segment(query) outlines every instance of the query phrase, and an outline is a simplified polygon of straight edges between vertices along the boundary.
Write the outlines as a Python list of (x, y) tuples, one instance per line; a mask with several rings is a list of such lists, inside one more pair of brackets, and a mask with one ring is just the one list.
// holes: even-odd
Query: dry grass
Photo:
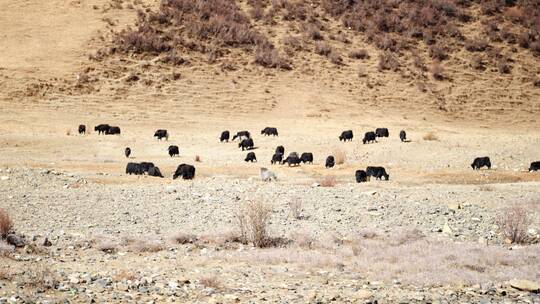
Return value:
[(218, 278), (215, 276), (207, 276), (209, 277), (204, 277), (199, 280), (199, 283), (205, 287), (208, 288), (218, 289), (216, 290), (222, 289), (222, 285)]
[(99, 240), (95, 240), (95, 244), (94, 246), (97, 250), (102, 251), (106, 253), (114, 253), (118, 250), (119, 246), (119, 244), (117, 241), (109, 239), (97, 239)]
[(319, 184), (323, 187), (334, 187), (337, 185), (337, 181), (335, 177), (336, 176), (324, 176), (319, 182)]
[(253, 246), (261, 248), (271, 245), (271, 240), (268, 234), (267, 227), (271, 212), (271, 209), (263, 203), (259, 201), (255, 201), (251, 202), (247, 202), (242, 206), (239, 209), (236, 216), (240, 232), (241, 238), (252, 244)]
[(302, 210), (302, 201), (299, 199), (292, 199), (288, 204), (291, 214), (292, 218), (298, 220), (303, 219)]
[(33, 288), (39, 288), (44, 290), (57, 288), (59, 281), (57, 274), (53, 272), (45, 266), (37, 264), (39, 265), (30, 265), (24, 273), (20, 279), (20, 282), (23, 286)]
[(197, 237), (195, 235), (186, 233), (176, 233), (171, 236), (170, 239), (172, 243), (177, 244), (183, 245), (184, 244), (191, 244), (197, 241)]
[(334, 157), (336, 166), (337, 165), (341, 165), (345, 163), (346, 159), (347, 158), (346, 153), (344, 150), (337, 148), (335, 149), (334, 149), (332, 154)]
[(438, 141), (439, 139), (437, 135), (433, 132), (429, 132), (427, 133), (423, 136), (423, 140), (428, 141)]
[(142, 235), (135, 237), (124, 237), (123, 242), (127, 249), (134, 252), (158, 252), (164, 249), (165, 247), (162, 241), (158, 237), (150, 235)]
[(531, 222), (529, 217), (529, 213), (526, 209), (521, 207), (516, 206), (504, 210), (500, 215), (497, 221), (499, 228), (506, 238), (512, 243), (524, 244), (528, 242), (528, 238), (527, 231)]
[(13, 223), (8, 213), (5, 209), (0, 208), (0, 236), (1, 238), (5, 238), (10, 231), (11, 231), (13, 227)]
[(2, 240), (0, 240), (0, 256), (8, 256), (15, 251), (15, 247), (9, 244)]
[(301, 239), (304, 250), (299, 250), (298, 247), (273, 248), (250, 251), (221, 253), (220, 258), (226, 261), (238, 261), (256, 264), (260, 263), (273, 264), (292, 264), (313, 271), (313, 268), (331, 269), (342, 263), (347, 271), (366, 274), (370, 279), (390, 283), (397, 278), (404, 284), (410, 284), (418, 286), (436, 286), (440, 284), (478, 284), (488, 282), (502, 282), (516, 277), (537, 280), (537, 269), (530, 265), (537, 263), (540, 252), (540, 245), (532, 245), (520, 250), (508, 250), (502, 247), (482, 245), (474, 242), (464, 242), (444, 241), (425, 237), (413, 229), (409, 229), (406, 233), (395, 235), (384, 235), (373, 239), (365, 238), (357, 238), (342, 244), (319, 241), (309, 238)]

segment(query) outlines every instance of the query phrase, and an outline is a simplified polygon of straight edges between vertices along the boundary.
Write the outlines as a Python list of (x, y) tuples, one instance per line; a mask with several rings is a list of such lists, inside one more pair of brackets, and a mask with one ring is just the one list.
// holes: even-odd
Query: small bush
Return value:
[(437, 135), (433, 132), (429, 132), (427, 133), (423, 136), (423, 140), (428, 141), (437, 141), (439, 140)]
[(535, 87), (540, 87), (540, 77), (535, 77), (532, 82)]
[(508, 60), (502, 59), (498, 61), (497, 66), (499, 73), (504, 74), (508, 74), (511, 72), (511, 68), (507, 61)]
[(299, 220), (303, 218), (302, 215), (302, 203), (300, 199), (294, 199), (289, 202), (289, 207), (291, 214), (294, 219)]
[(305, 32), (307, 36), (311, 39), (316, 41), (323, 40), (324, 38), (319, 29), (314, 25), (310, 25), (305, 28)]
[(204, 277), (199, 280), (199, 283), (205, 287), (208, 288), (218, 289), (218, 290), (222, 288), (222, 286), (219, 280), (216, 276), (211, 276), (207, 277)]
[(379, 71), (388, 70), (396, 71), (399, 70), (399, 66), (400, 66), (399, 62), (395, 56), (388, 52), (384, 52), (386, 53), (382, 53), (379, 57), (379, 61), (378, 66)]
[(444, 48), (438, 45), (434, 45), (429, 47), (429, 56), (434, 59), (441, 61), (447, 59), (448, 56)]
[(196, 155), (194, 159), (195, 162), (202, 162), (202, 160), (200, 156), (198, 155)]
[(343, 62), (343, 60), (339, 53), (337, 51), (333, 50), (328, 56), (328, 57), (333, 64), (337, 65), (341, 65)]
[(173, 243), (178, 244), (184, 245), (185, 244), (190, 244), (194, 243), (197, 239), (198, 238), (194, 235), (185, 233), (176, 233), (170, 237), (170, 239)]
[(95, 246), (95, 248), (106, 253), (115, 253), (118, 249), (119, 245), (116, 241), (108, 239), (100, 239), (102, 240), (98, 240)]
[(255, 202), (248, 202), (241, 206), (236, 216), (240, 230), (241, 238), (248, 242), (250, 242), (253, 246), (261, 248), (271, 245), (271, 240), (268, 235), (267, 227), (270, 216), (270, 208), (261, 202), (257, 201)]
[(526, 209), (519, 207), (513, 207), (507, 209), (502, 212), (497, 220), (497, 223), (501, 231), (504, 235), (507, 238), (513, 243), (517, 243), (519, 244), (526, 243), (528, 238), (527, 235), (527, 231), (530, 224), (530, 221), (528, 213)]
[(340, 165), (344, 164), (346, 160), (346, 153), (344, 150), (337, 148), (336, 150), (335, 148), (332, 154), (333, 155), (335, 160), (335, 164)]
[(258, 47), (255, 53), (255, 63), (264, 67), (269, 68), (279, 68), (287, 70), (291, 70), (291, 66), (287, 63), (285, 59), (282, 58), (277, 50), (269, 46)]
[(367, 73), (364, 67), (359, 65), (357, 74), (359, 78), (363, 78), (367, 76)]
[(332, 49), (328, 43), (322, 42), (317, 42), (315, 45), (315, 53), (316, 53), (323, 56), (328, 56), (332, 51)]
[(332, 187), (336, 186), (337, 182), (335, 177), (333, 176), (326, 176), (321, 180), (320, 180), (319, 184), (323, 187)]
[(15, 252), (15, 247), (0, 239), (0, 257), (4, 256), (8, 256), (12, 253)]
[(471, 65), (475, 70), (481, 70), (481, 71), (485, 70), (485, 65), (482, 59), (483, 58), (479, 56), (475, 56), (472, 58)]
[(468, 40), (465, 45), (466, 50), (472, 52), (481, 52), (485, 51), (488, 47), (489, 46), (487, 42), (478, 38), (473, 40)]
[(288, 35), (290, 36), (285, 36), (282, 41), (284, 45), (289, 47), (297, 51), (302, 50), (302, 43), (300, 39), (298, 37), (292, 36)]
[(0, 208), (0, 236), (1, 238), (5, 238), (9, 232), (10, 232), (13, 227), (13, 223), (9, 215), (5, 209)]
[(438, 61), (434, 61), (431, 66), (430, 68), (430, 72), (435, 80), (443, 80), (444, 78), (444, 70), (442, 66)]
[(361, 49), (359, 50), (352, 51), (349, 53), (349, 57), (355, 59), (369, 59), (369, 55), (367, 51), (363, 49)]

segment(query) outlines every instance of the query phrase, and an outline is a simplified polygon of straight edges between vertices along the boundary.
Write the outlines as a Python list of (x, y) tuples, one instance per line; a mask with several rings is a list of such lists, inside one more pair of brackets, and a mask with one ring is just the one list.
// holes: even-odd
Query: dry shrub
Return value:
[(447, 52), (445, 50), (442, 46), (438, 45), (433, 45), (429, 47), (429, 55), (430, 57), (439, 61), (442, 61), (448, 58)]
[(511, 73), (511, 68), (506, 59), (502, 59), (498, 61), (497, 66), (499, 73), (503, 74), (507, 74)]
[(526, 209), (521, 207), (516, 206), (507, 209), (502, 212), (497, 219), (497, 223), (501, 231), (504, 235), (507, 238), (513, 243), (521, 244), (526, 243), (528, 239), (527, 232), (529, 226), (531, 221), (529, 217), (529, 213)]
[(0, 256), (8, 256), (15, 251), (15, 247), (0, 239)]
[(326, 176), (320, 180), (319, 184), (323, 187), (332, 187), (336, 186), (337, 182), (335, 176)]
[(284, 45), (291, 48), (292, 49), (297, 51), (302, 50), (302, 44), (301, 40), (297, 37), (289, 35), (287, 36), (285, 36), (282, 41)]
[(481, 56), (475, 56), (472, 58), (471, 65), (475, 70), (478, 70), (482, 71), (486, 69), (485, 66), (485, 64)]
[(423, 140), (428, 141), (438, 141), (439, 139), (437, 135), (433, 132), (429, 132), (427, 133), (423, 136)]
[(69, 129), (67, 129), (65, 133), (67, 137), (68, 136), (71, 136), (71, 130)]
[(291, 67), (285, 59), (281, 57), (278, 51), (269, 45), (264, 45), (266, 46), (258, 47), (255, 53), (255, 63), (264, 67), (269, 68), (279, 68), (290, 71)]
[(198, 155), (196, 155), (194, 161), (197, 162), (202, 162), (201, 157)]
[(535, 77), (532, 82), (535, 87), (540, 87), (540, 77)]
[(138, 252), (158, 252), (164, 249), (165, 248), (163, 243), (158, 239), (147, 236), (143, 236), (141, 237), (136, 239), (131, 242), (128, 247), (131, 251)]
[(438, 61), (434, 61), (431, 66), (430, 68), (430, 72), (435, 80), (442, 80), (445, 78), (443, 72), (444, 74), (444, 70), (442, 66)]
[(207, 288), (220, 289), (222, 288), (222, 285), (219, 280), (216, 276), (207, 276), (209, 277), (204, 277), (199, 280), (199, 283), (205, 287)]
[(340, 165), (344, 164), (346, 160), (346, 153), (344, 150), (337, 148), (333, 150), (333, 155), (335, 160), (335, 164)]
[(333, 64), (340, 65), (343, 63), (343, 60), (341, 56), (337, 51), (333, 50), (332, 50), (330, 54), (328, 56), (329, 59)]
[(29, 267), (28, 267), (21, 279), (20, 282), (24, 287), (40, 288), (44, 290), (53, 289), (57, 288), (59, 281), (58, 276), (54, 273), (48, 268), (44, 266), (40, 265), (34, 265)]
[(481, 52), (485, 51), (488, 47), (489, 45), (486, 41), (479, 38), (475, 38), (477, 39), (468, 40), (465, 44), (465, 49), (471, 52)]
[(303, 218), (302, 213), (302, 201), (299, 199), (292, 199), (288, 204), (293, 219), (299, 220)]
[(315, 44), (315, 53), (319, 55), (326, 56), (327, 56), (332, 52), (332, 48), (331, 47), (328, 43), (320, 41)]
[(291, 237), (294, 243), (295, 244), (299, 247), (305, 249), (312, 249), (315, 245), (317, 242), (316, 238), (314, 236), (307, 232), (296, 232), (291, 235)]
[(360, 50), (355, 50), (350, 52), (349, 55), (350, 58), (357, 59), (369, 59), (369, 55), (367, 51), (364, 49), (358, 49)]
[(263, 203), (258, 201), (247, 202), (242, 206), (239, 209), (236, 216), (240, 230), (241, 238), (259, 248), (271, 246), (271, 240), (268, 235), (267, 226), (271, 213), (271, 209)]
[(5, 238), (10, 231), (11, 231), (13, 227), (13, 223), (9, 215), (5, 209), (0, 208), (0, 236), (1, 238)]
[(308, 38), (309, 37), (311, 39), (316, 41), (323, 40), (324, 38), (319, 29), (314, 25), (310, 24), (311, 25), (306, 26), (304, 30)]
[(106, 253), (114, 253), (118, 250), (119, 244), (118, 242), (110, 239), (98, 239), (94, 247), (97, 249)]
[(186, 244), (191, 244), (197, 241), (197, 237), (196, 236), (192, 234), (182, 233), (176, 233), (172, 235), (171, 235), (170, 239), (172, 243), (177, 244), (183, 245)]
[(379, 58), (378, 69), (380, 71), (387, 70), (398, 71), (400, 66), (399, 62), (396, 57), (392, 54), (388, 52), (383, 52), (385, 53), (380, 54)]

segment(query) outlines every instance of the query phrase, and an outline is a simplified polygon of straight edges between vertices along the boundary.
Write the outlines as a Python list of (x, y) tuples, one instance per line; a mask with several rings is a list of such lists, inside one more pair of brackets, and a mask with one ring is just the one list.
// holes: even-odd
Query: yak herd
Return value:
[[(305, 152), (299, 155), (297, 152), (291, 152), (285, 157), (285, 148), (281, 145), (276, 147), (275, 152), (272, 157), (270, 162), (272, 165), (277, 164), (292, 166), (298, 166), (302, 163), (313, 164), (313, 153), (309, 152)], [(143, 162), (139, 163), (129, 162), (126, 167), (126, 174), (146, 175), (164, 178), (160, 169), (151, 162)], [(384, 167), (376, 166), (369, 166), (364, 170), (356, 170), (355, 175), (356, 182), (360, 183), (369, 181), (371, 177), (381, 180), (389, 180), (389, 175)], [(239, 140), (238, 148), (245, 150), (251, 150), (255, 148), (253, 139), (249, 131), (239, 131), (232, 137), (231, 141)], [(173, 175), (173, 179), (180, 177), (183, 179), (193, 179), (195, 176), (195, 166), (183, 163), (179, 165)], [(389, 137), (389, 132), (387, 128), (378, 128), (374, 131), (369, 131), (365, 133), (362, 142), (363, 144), (376, 143), (378, 138), (385, 137)], [(121, 131), (119, 127), (106, 124), (96, 125), (94, 129), (98, 134), (111, 135), (120, 135)], [(476, 157), (471, 165), (474, 170), (478, 170), (484, 167), (491, 169), (492, 164), (489, 157)], [(261, 135), (270, 136), (279, 136), (277, 128), (273, 127), (267, 127), (261, 130)], [(340, 141), (352, 141), (354, 136), (352, 130), (346, 130), (338, 137)], [(276, 180), (275, 176), (272, 172), (265, 168), (261, 168), (261, 177), (265, 180)], [(163, 129), (155, 130), (154, 136), (159, 140), (163, 139), (168, 140), (169, 134), (167, 130)], [(335, 166), (336, 161), (334, 155), (330, 155), (326, 157), (325, 168), (331, 168)], [(171, 144), (168, 148), (168, 153), (170, 157), (179, 156), (179, 147)], [(244, 160), (247, 162), (257, 162), (256, 154), (252, 151), (249, 151)], [(229, 130), (221, 132), (220, 142), (229, 142), (230, 136)], [(529, 171), (536, 171), (540, 170), (540, 161), (535, 161), (530, 164)], [(406, 132), (401, 129), (399, 136), (401, 142), (408, 142)], [(79, 125), (79, 134), (86, 134), (86, 125)], [(127, 159), (131, 154), (131, 148), (125, 147), (125, 154)]]

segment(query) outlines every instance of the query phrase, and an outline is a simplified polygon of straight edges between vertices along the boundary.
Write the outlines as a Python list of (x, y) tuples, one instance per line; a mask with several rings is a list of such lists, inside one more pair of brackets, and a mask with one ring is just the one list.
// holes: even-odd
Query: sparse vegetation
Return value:
[(515, 243), (522, 244), (527, 242), (527, 231), (529, 227), (530, 223), (529, 215), (526, 209), (520, 207), (514, 206), (516, 207), (509, 208), (502, 211), (497, 221), (500, 229), (503, 234), (511, 243)]
[(222, 285), (219, 280), (216, 276), (208, 276), (200, 279), (199, 282), (202, 285), (207, 288), (211, 288), (216, 289), (218, 290), (222, 288)]
[(271, 240), (268, 234), (267, 227), (270, 216), (270, 207), (259, 201), (251, 201), (243, 204), (239, 209), (236, 215), (240, 232), (241, 238), (250, 243), (256, 247), (266, 247), (271, 245)]
[(1, 238), (5, 238), (10, 231), (11, 231), (13, 227), (13, 223), (8, 213), (5, 209), (0, 208), (0, 236)]
[(437, 135), (433, 132), (429, 132), (427, 133), (423, 136), (423, 140), (428, 141), (437, 141), (439, 140)]
[(334, 156), (335, 164), (340, 165), (344, 164), (346, 160), (347, 156), (345, 151), (339, 148), (337, 148), (333, 150), (332, 155)]
[(291, 214), (291, 215), (293, 218), (294, 219), (299, 220), (303, 218), (302, 213), (302, 203), (300, 199), (292, 199), (288, 204)]
[(337, 183), (335, 176), (326, 176), (322, 178), (319, 183), (322, 187), (335, 187)]

